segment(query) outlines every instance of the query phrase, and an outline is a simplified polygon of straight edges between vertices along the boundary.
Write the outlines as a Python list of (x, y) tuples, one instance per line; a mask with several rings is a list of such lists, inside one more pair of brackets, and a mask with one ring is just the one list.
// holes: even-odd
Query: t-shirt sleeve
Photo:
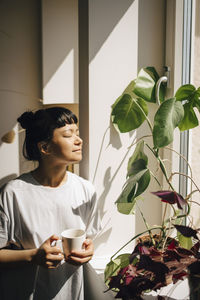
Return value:
[(9, 237), (9, 220), (7, 204), (7, 200), (8, 194), (3, 190), (1, 190), (0, 197), (0, 248), (2, 248), (8, 245)]
[(18, 220), (19, 213), (17, 208), (18, 207), (14, 205), (15, 201), (14, 202), (15, 197), (12, 188), (6, 187), (0, 191), (0, 248), (7, 247), (18, 248), (20, 249), (21, 247), (18, 236), (18, 232), (20, 232), (20, 224)]
[(90, 188), (90, 202), (88, 214), (87, 219), (86, 229), (87, 237), (92, 238), (93, 238), (98, 234), (101, 229), (101, 224), (100, 211), (98, 206), (97, 195), (94, 187), (91, 183)]

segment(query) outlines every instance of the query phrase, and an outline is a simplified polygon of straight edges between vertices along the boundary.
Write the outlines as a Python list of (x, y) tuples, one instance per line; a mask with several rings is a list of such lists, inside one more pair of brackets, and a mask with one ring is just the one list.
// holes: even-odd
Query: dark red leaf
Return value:
[(140, 269), (144, 269), (148, 271), (150, 271), (157, 275), (159, 277), (159, 281), (162, 282), (166, 281), (165, 280), (165, 275), (169, 270), (167, 266), (163, 263), (152, 260), (149, 256), (145, 255), (141, 255), (140, 261), (139, 262), (137, 266), (138, 270)]
[(150, 249), (149, 247), (150, 256), (152, 257), (156, 257), (160, 256), (161, 258), (162, 254), (160, 251), (153, 247), (151, 247)]
[(196, 243), (195, 244), (191, 249), (191, 250), (195, 255), (196, 256), (199, 258), (200, 258), (199, 255), (200, 255), (199, 251), (200, 247), (200, 241), (199, 241)]
[(180, 209), (184, 208), (182, 207), (187, 204), (186, 200), (179, 194), (177, 192), (173, 191), (163, 190), (165, 191), (161, 191), (153, 192), (151, 193), (161, 198), (161, 201), (164, 202), (171, 204), (177, 204), (178, 208)]
[(179, 247), (176, 248), (177, 253), (183, 257), (194, 256), (194, 255), (193, 251), (189, 250), (185, 248)]
[(193, 238), (198, 239), (197, 235), (197, 231), (188, 226), (181, 225), (177, 225), (175, 224), (174, 226), (183, 236), (188, 237), (195, 237)]
[(140, 246), (139, 249), (140, 254), (146, 254), (146, 255), (150, 254), (150, 252), (148, 248), (144, 246)]
[(169, 261), (174, 260), (180, 261), (181, 257), (175, 250), (172, 250), (168, 249), (167, 251), (166, 249), (164, 256), (164, 260), (165, 262)]
[(179, 280), (183, 280), (185, 278), (182, 278), (188, 275), (188, 273), (184, 271), (182, 271), (182, 272), (177, 274), (173, 274), (172, 280), (174, 284)]
[(116, 288), (120, 288), (120, 286), (121, 276), (119, 275), (115, 276), (112, 276), (110, 280), (109, 284), (108, 284), (110, 289)]
[(169, 251), (170, 250), (174, 250), (176, 246), (177, 243), (175, 239), (174, 238), (168, 246)]
[(132, 276), (126, 276), (124, 281), (125, 283), (125, 285), (129, 285), (131, 281), (132, 281), (134, 277)]
[(123, 285), (123, 283), (120, 287), (120, 289), (115, 298), (126, 299), (135, 299), (139, 300), (140, 299), (142, 300), (141, 293), (146, 290), (154, 288), (153, 287), (152, 282), (147, 278), (140, 276), (135, 278), (129, 283), (131, 284), (127, 285)]

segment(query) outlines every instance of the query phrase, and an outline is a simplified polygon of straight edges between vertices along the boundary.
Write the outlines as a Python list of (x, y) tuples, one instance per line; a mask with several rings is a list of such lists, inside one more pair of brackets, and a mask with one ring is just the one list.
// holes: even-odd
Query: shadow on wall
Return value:
[[(3, 184), (7, 180), (12, 179), (17, 171), (16, 168), (20, 159), (19, 154), (15, 147), (8, 144), (2, 145), (1, 137), (13, 129), (16, 125), (18, 117), (26, 110), (38, 109), (41, 105), (38, 101), (41, 96), (41, 65), (40, 32), (40, 0), (35, 0), (28, 1), (24, 0), (20, 0), (15, 3), (11, 0), (2, 0), (0, 3), (0, 45), (1, 43), (0, 60), (1, 77), (0, 84), (0, 165), (4, 166), (0, 171), (0, 177)], [(10, 156), (16, 162), (15, 166), (11, 166)]]
[[(106, 130), (103, 136), (95, 170), (93, 180), (93, 184), (101, 165), (103, 162), (103, 156), (106, 155), (106, 151), (110, 145), (114, 149), (118, 150), (121, 148), (125, 149), (124, 155), (119, 157), (119, 161), (116, 161), (116, 164), (108, 167), (103, 172), (103, 187), (104, 185), (103, 191), (98, 198), (101, 217), (102, 220), (107, 212), (105, 209), (105, 205), (106, 201), (111, 201), (115, 207), (115, 202), (118, 198), (108, 200), (108, 195), (112, 187), (112, 185), (121, 168), (133, 154), (135, 147), (140, 138), (144, 136), (144, 133), (146, 133), (146, 137), (145, 139), (147, 143), (151, 142), (152, 135), (146, 122), (144, 122), (141, 128), (129, 132), (129, 140), (127, 144), (123, 144), (121, 137), (123, 134), (118, 132), (110, 122), (110, 126)], [(160, 224), (160, 217), (162, 214), (162, 204), (156, 199), (151, 199), (154, 201), (147, 201), (152, 196), (150, 192), (146, 192), (141, 199), (138, 199), (138, 205), (143, 211), (148, 224)], [(109, 220), (104, 227), (102, 231), (97, 237), (95, 241), (95, 246), (97, 247), (103, 242), (107, 242), (109, 238), (113, 228), (108, 228)], [(138, 208), (136, 208), (135, 219), (135, 231), (140, 232), (145, 229), (145, 225), (141, 216), (140, 212)], [(148, 161), (148, 165), (155, 175), (157, 179), (161, 182), (162, 178), (158, 165), (153, 158)], [(152, 180), (149, 186), (149, 191), (154, 191), (160, 188), (156, 181)], [(149, 106), (149, 118), (152, 119), (154, 114), (154, 107)], [(124, 172), (122, 180), (122, 187), (125, 183), (126, 177), (126, 167)], [(105, 145), (105, 140), (107, 135), (111, 134), (110, 135), (108, 145)], [(146, 154), (150, 151), (146, 146), (144, 150)], [(114, 166), (115, 171), (114, 174), (110, 174)]]
[[(103, 183), (104, 187), (103, 191), (99, 197), (98, 197), (101, 220), (102, 219), (106, 213), (105, 207), (105, 203), (113, 182), (119, 171), (122, 165), (124, 164), (127, 157), (129, 155), (131, 156), (132, 151), (133, 151), (132, 147), (128, 147), (127, 150), (118, 165), (116, 166), (114, 174), (111, 177), (111, 167), (109, 167), (105, 170), (104, 175)], [(119, 149), (123, 147), (120, 136), (119, 132), (115, 129), (112, 123), (110, 121), (110, 125), (106, 130), (103, 136), (99, 153), (93, 179), (93, 183), (94, 183), (98, 170), (99, 165), (104, 147), (105, 142), (105, 138), (109, 131), (110, 138), (109, 136), (109, 142), (107, 146), (104, 148), (106, 149), (110, 146), (112, 146), (112, 148)], [(112, 227), (107, 229), (106, 228), (108, 224), (109, 220), (108, 221), (104, 227), (95, 240), (95, 247), (97, 247), (102, 243), (108, 241), (109, 238), (112, 231)], [(134, 133), (132, 132), (130, 133), (129, 134), (130, 138), (132, 137)], [(115, 205), (114, 203), (117, 199), (112, 199), (113, 203), (113, 205)], [(135, 142), (136, 138), (134, 137), (133, 143)], [(127, 174), (124, 174), (124, 179), (126, 175)], [(131, 145), (131, 140), (130, 143)]]
[(3, 0), (0, 4), (0, 42), (1, 46), (0, 59), (1, 78), (0, 85), (0, 138), (7, 132), (13, 129), (16, 124), (17, 117), (24, 111), (28, 109), (38, 108), (38, 103), (37, 99), (40, 98), (40, 74), (39, 70), (40, 58), (40, 52), (39, 17), (38, 10), (40, 12), (39, 1), (29, 1), (21, 0), (15, 4), (10, 0)]

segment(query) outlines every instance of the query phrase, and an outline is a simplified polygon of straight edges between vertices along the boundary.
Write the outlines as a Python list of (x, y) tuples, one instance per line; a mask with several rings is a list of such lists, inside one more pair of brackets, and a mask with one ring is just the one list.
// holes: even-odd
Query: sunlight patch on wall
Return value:
[(63, 103), (69, 103), (73, 102), (74, 103), (76, 101), (72, 101), (75, 97), (74, 89), (71, 87), (74, 86), (74, 50), (72, 49), (49, 80), (47, 84), (44, 86), (43, 90), (43, 94), (44, 104), (53, 103), (56, 99), (56, 102)]

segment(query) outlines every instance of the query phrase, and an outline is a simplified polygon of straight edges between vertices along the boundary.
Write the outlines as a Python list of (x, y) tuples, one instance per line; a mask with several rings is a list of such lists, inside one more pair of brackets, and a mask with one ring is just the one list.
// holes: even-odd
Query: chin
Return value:
[(82, 159), (82, 157), (73, 161), (70, 161), (70, 164), (78, 164)]

